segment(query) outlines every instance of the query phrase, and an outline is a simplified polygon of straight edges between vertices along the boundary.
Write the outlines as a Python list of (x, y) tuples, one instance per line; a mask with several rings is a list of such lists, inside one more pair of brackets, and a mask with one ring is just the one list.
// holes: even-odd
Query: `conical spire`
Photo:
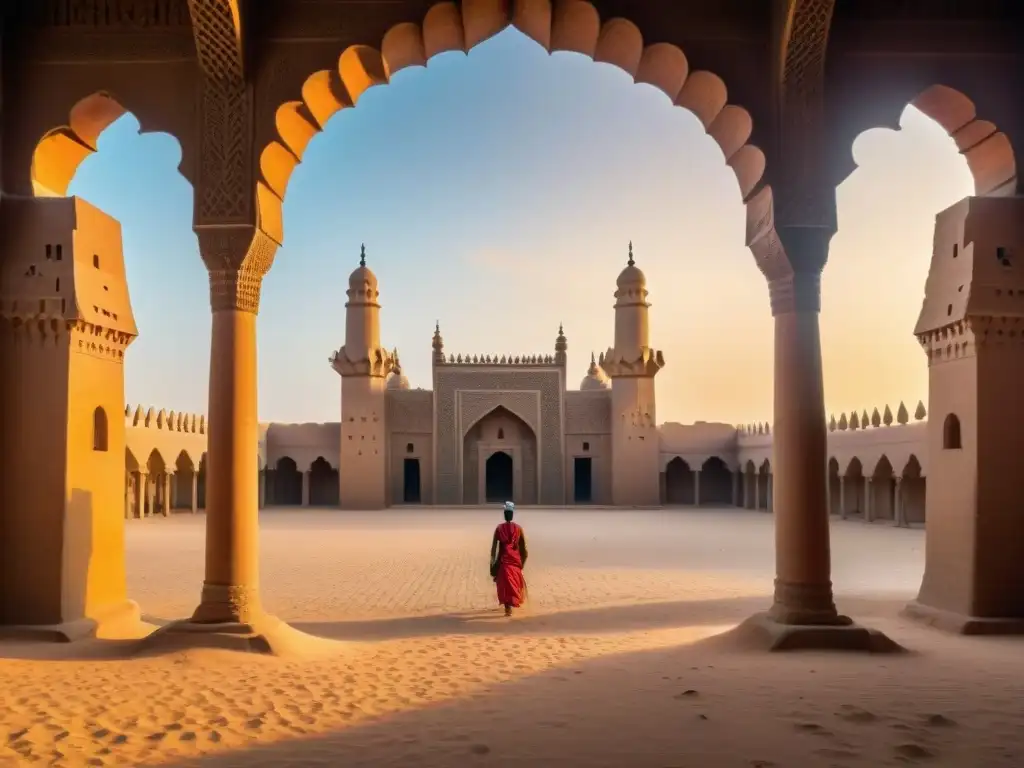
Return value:
[(443, 349), (444, 349), (443, 340), (440, 332), (439, 321), (435, 321), (435, 330), (432, 339), (433, 358), (435, 363), (444, 363), (445, 359)]
[(567, 361), (567, 357), (566, 353), (567, 349), (567, 340), (564, 334), (563, 324), (560, 322), (556, 339), (555, 350), (555, 362), (564, 365)]

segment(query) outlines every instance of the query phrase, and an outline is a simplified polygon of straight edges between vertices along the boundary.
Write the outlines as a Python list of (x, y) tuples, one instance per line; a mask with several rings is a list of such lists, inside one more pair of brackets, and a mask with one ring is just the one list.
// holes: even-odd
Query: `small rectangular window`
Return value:
[(589, 442), (584, 441), (586, 442), (583, 442), (582, 447), (583, 451), (587, 452), (590, 450), (590, 446)]
[(49, 261), (52, 257), (52, 244), (46, 244), (45, 249), (45, 258)]
[(58, 243), (55, 247), (56, 257), (55, 257), (57, 261), (62, 260), (62, 245)]
[(1011, 267), (1011, 260), (1007, 251), (1006, 247), (996, 247), (996, 255), (997, 259), (1003, 267)]

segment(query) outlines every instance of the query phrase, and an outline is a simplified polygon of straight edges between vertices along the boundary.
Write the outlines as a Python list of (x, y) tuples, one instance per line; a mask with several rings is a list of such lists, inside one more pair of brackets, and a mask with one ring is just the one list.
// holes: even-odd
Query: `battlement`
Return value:
[[(838, 420), (833, 414), (828, 421), (828, 432), (866, 430), (870, 428), (876, 429), (886, 427), (907, 425), (912, 420), (904, 403), (900, 402), (895, 415), (888, 404), (881, 413), (876, 406), (870, 415), (865, 408), (859, 413), (855, 410), (848, 415), (842, 412)], [(739, 437), (771, 436), (771, 425), (767, 422), (735, 426)], [(912, 418), (919, 422), (927, 419), (927, 411), (923, 402), (919, 401)]]
[(460, 354), (456, 355), (449, 355), (447, 359), (441, 358), (435, 361), (435, 365), (459, 365), (520, 366), (556, 365), (555, 355), (519, 355), (515, 356), (509, 355), (465, 355)]
[(156, 410), (151, 406), (145, 412), (139, 404), (133, 411), (130, 405), (126, 405), (125, 412), (126, 426), (172, 432), (206, 434), (206, 426), (205, 415), (199, 414), (160, 410)]

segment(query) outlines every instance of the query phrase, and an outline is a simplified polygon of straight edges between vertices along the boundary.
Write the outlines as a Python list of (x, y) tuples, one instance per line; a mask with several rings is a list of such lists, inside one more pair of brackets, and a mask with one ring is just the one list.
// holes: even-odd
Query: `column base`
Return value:
[(733, 630), (732, 634), (745, 647), (758, 650), (777, 651), (817, 651), (830, 650), (869, 653), (898, 653), (906, 650), (880, 632), (857, 624), (848, 617), (838, 615), (839, 623), (819, 624), (788, 624), (777, 620), (766, 611), (750, 617)]
[(1014, 618), (986, 618), (969, 616), (926, 605), (918, 601), (912, 601), (901, 612), (902, 616), (936, 629), (955, 634), (979, 636), (1024, 636), (1024, 617)]
[(307, 634), (295, 629), (276, 617), (265, 614), (246, 622), (202, 623), (189, 619), (172, 622), (142, 640), (138, 649), (140, 654), (165, 653), (185, 650), (206, 649), (261, 654), (290, 659), (302, 659), (321, 658), (341, 652), (347, 647), (345, 643)]
[(0, 640), (8, 640), (30, 642), (70, 643), (82, 640), (94, 639), (109, 640), (138, 640), (151, 634), (157, 627), (142, 621), (139, 605), (130, 599), (104, 609), (93, 616), (53, 625), (14, 625), (0, 626)]

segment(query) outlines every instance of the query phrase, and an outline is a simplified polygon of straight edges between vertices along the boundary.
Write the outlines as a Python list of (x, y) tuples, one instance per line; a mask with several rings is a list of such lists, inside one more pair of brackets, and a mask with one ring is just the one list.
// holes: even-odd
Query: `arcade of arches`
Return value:
[[(741, 493), (774, 506), (778, 573), (773, 606), (756, 624), (788, 643), (821, 643), (852, 624), (835, 610), (830, 574), (827, 506), (839, 475), (839, 507), (850, 514), (895, 507), (912, 468), (849, 466), (834, 474), (828, 464), (818, 322), (821, 274), (836, 225), (834, 188), (852, 169), (851, 141), (868, 127), (893, 124), (910, 101), (950, 132), (974, 173), (976, 194), (942, 215), (918, 335), (929, 356), (932, 411), (957, 414), (959, 447), (943, 447), (940, 420), (929, 424), (928, 564), (916, 611), (936, 621), (999, 632), (1024, 618), (1016, 584), (1024, 582), (1024, 518), (999, 512), (1016, 506), (1024, 433), (1014, 414), (979, 407), (976, 371), (992, 398), (1013, 401), (1022, 351), (1015, 342), (984, 346), (992, 318), (1016, 321), (1024, 311), (1006, 298), (1024, 290), (1019, 264), (1021, 206), (1013, 146), (1024, 140), (1019, 13), (1014, 2), (885, 3), (789, 0), (773, 3), (662, 3), (629, 20), (610, 17), (607, 0), (468, 0), (430, 4), (415, 0), (351, 3), (278, 2), (241, 4), (232, 0), (139, 0), (114, 4), (95, 0), (15, 0), (3, 6), (3, 66), (20, 75), (3, 79), (0, 348), (3, 394), (2, 623), (61, 625), (133, 610), (125, 592), (121, 537), (84, 541), (51, 534), (65, 525), (64, 503), (48, 489), (85, 492), (98, 531), (123, 522), (124, 432), (111, 420), (106, 451), (67, 448), (71, 435), (91, 433), (96, 406), (111, 414), (123, 407), (122, 354), (135, 335), (119, 246), (108, 218), (83, 201), (63, 198), (79, 163), (95, 150), (98, 134), (129, 107), (145, 130), (169, 132), (182, 144), (181, 172), (195, 187), (194, 227), (209, 276), (212, 322), (206, 504), (206, 575), (188, 636), (229, 623), (245, 623), (274, 646), (275, 623), (263, 612), (257, 585), (258, 467), (250, 458), (258, 439), (255, 388), (256, 321), (261, 285), (284, 238), (281, 209), (288, 182), (310, 140), (337, 110), (356, 106), (363, 92), (443, 51), (467, 50), (512, 24), (548, 50), (573, 51), (619, 67), (695, 114), (722, 149), (748, 210), (746, 241), (766, 281), (775, 329), (773, 457), (768, 467), (747, 467)], [(664, 486), (674, 500), (725, 493), (723, 467), (673, 465)], [(158, 509), (181, 503), (167, 467), (148, 461), (138, 469), (137, 508)], [(99, 562), (81, 574), (89, 600), (74, 617), (61, 599), (61, 579), (37, 580), (32, 574)], [(311, 466), (308, 485), (292, 466), (273, 469), (283, 492), (328, 500), (329, 469)], [(63, 278), (66, 296), (36, 279), (35, 262)], [(40, 477), (53, 455), (68, 456), (66, 473)], [(37, 393), (32, 409), (14, 402), (14, 391)], [(962, 290), (976, 274), (984, 277), (986, 291)], [(804, 632), (806, 625), (837, 627), (833, 633)], [(27, 341), (46, 339), (45, 356)], [(94, 268), (99, 279), (74, 279)]]

